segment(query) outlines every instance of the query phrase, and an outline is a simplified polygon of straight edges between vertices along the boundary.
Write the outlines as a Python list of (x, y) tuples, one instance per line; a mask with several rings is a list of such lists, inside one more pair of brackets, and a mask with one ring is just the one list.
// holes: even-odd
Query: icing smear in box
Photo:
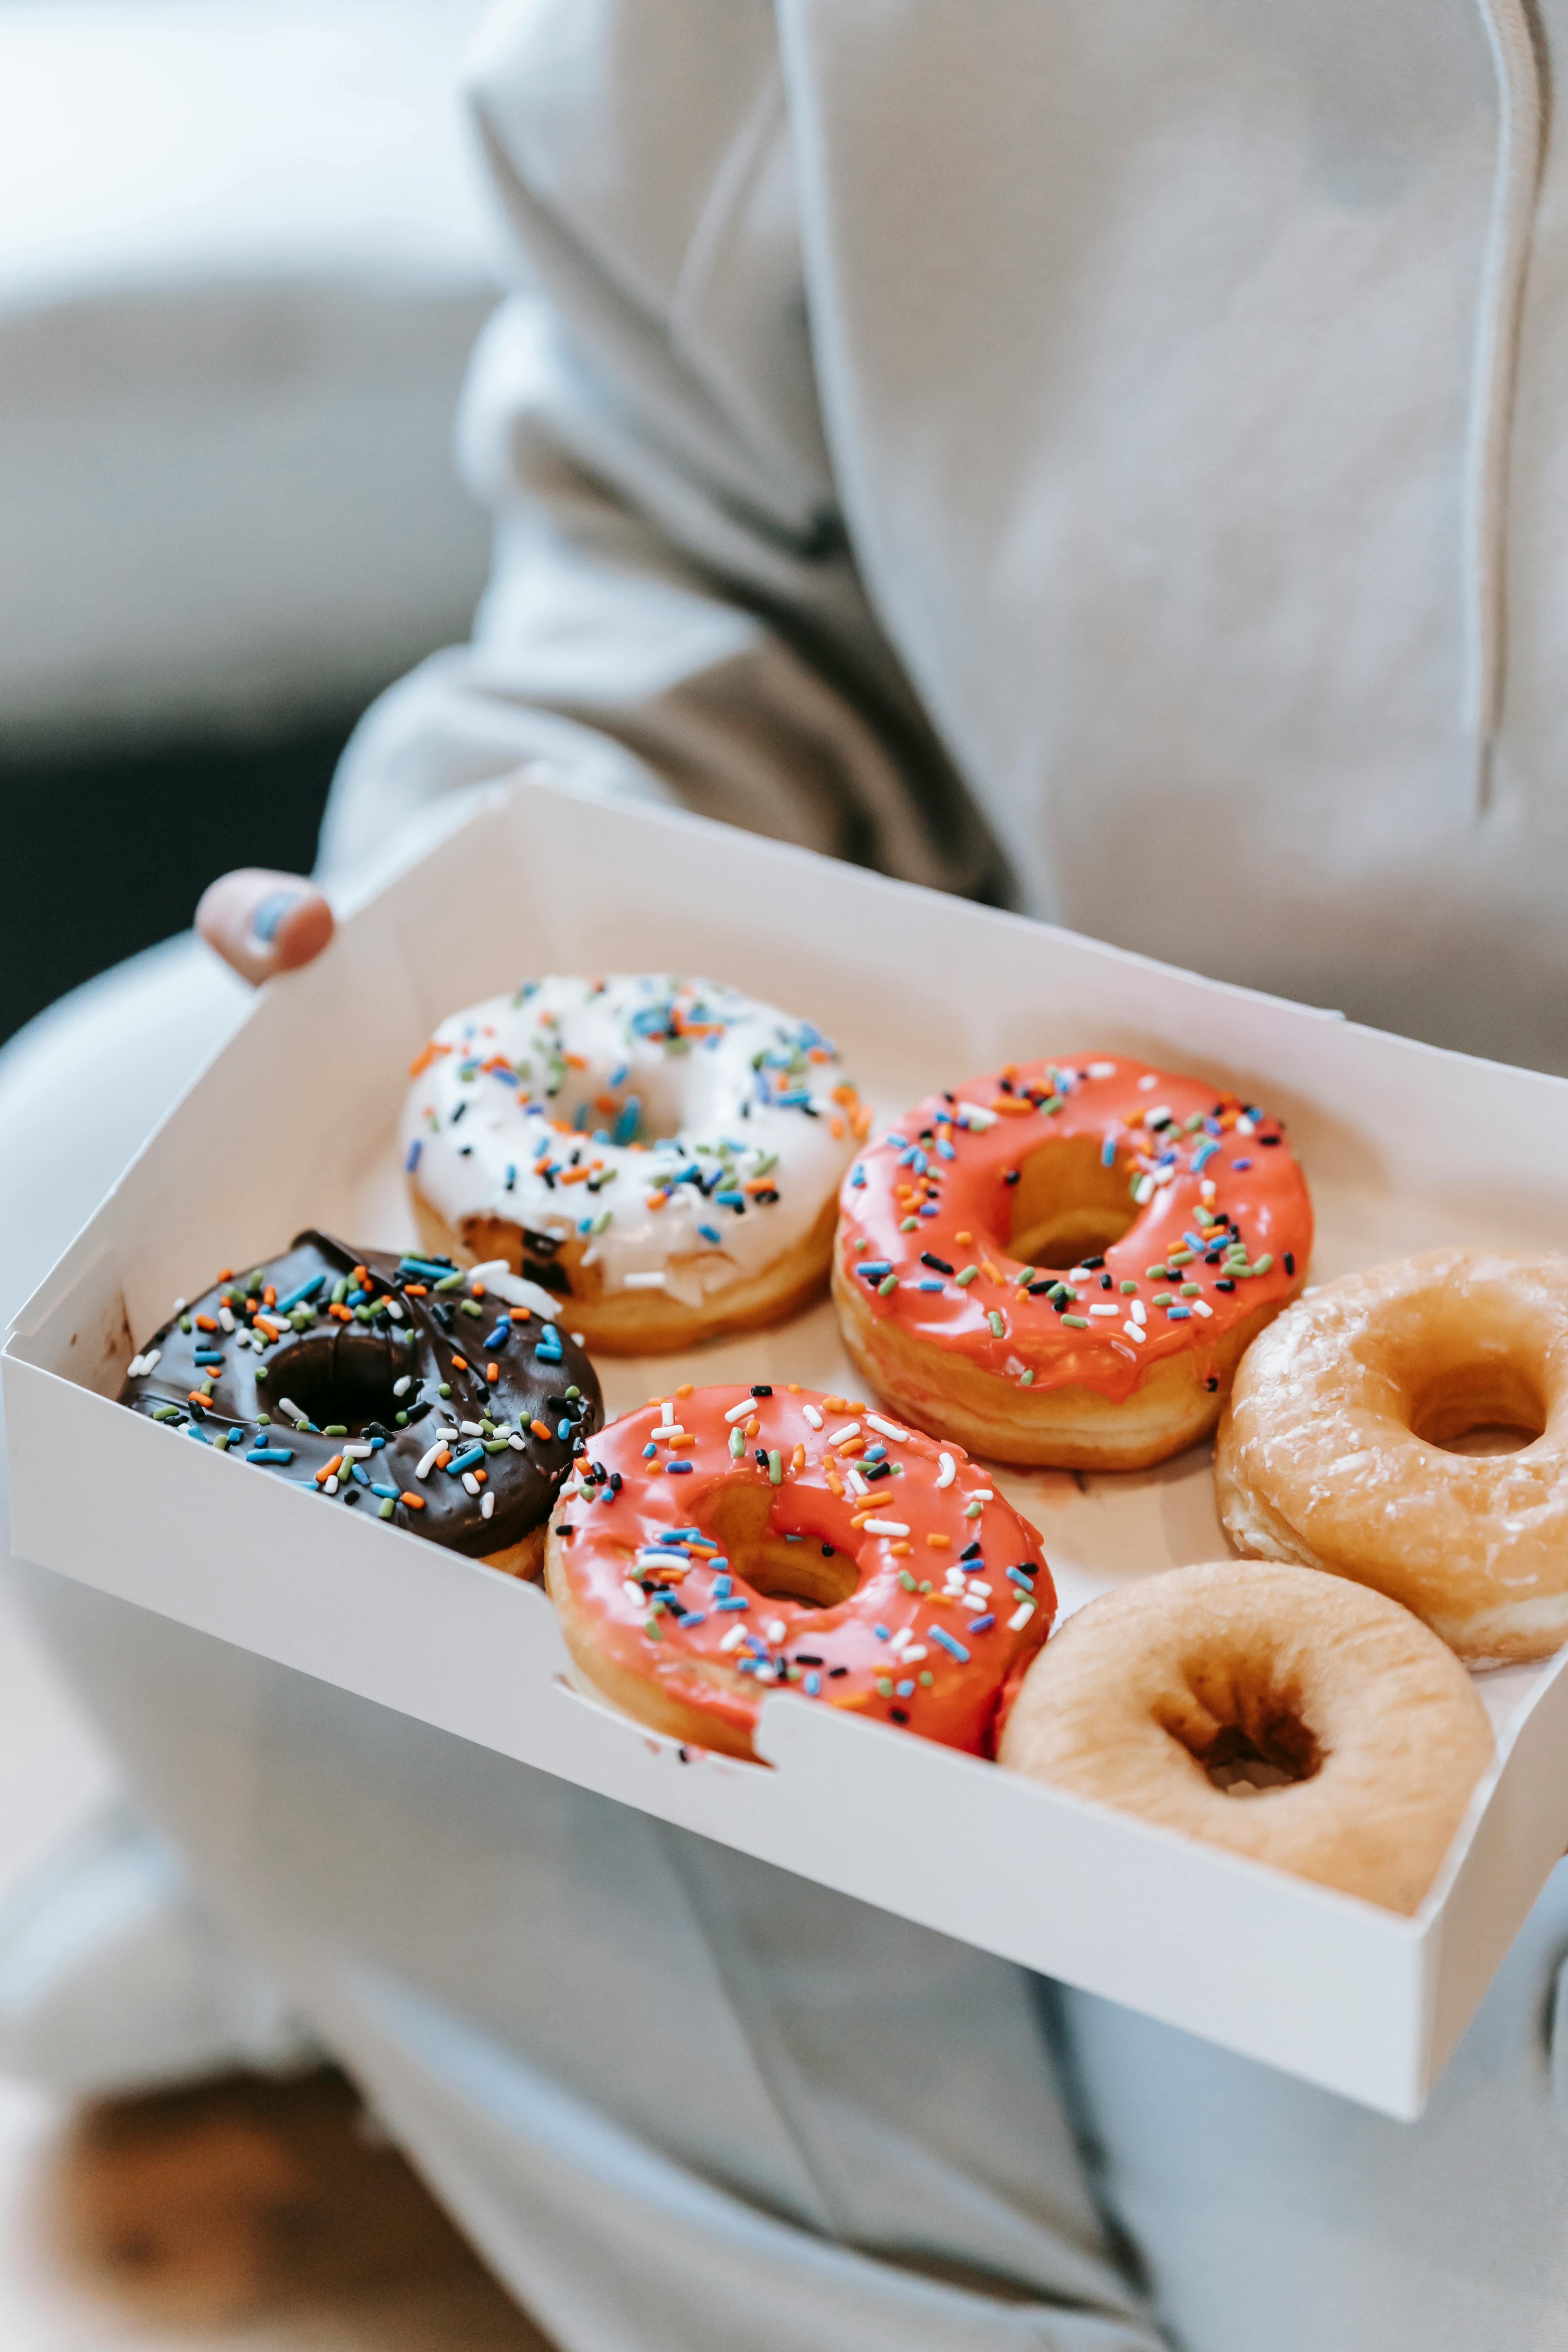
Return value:
[(867, 1131), (868, 1115), (838, 1070), (836, 1048), (813, 1025), (708, 980), (623, 975), (598, 980), (557, 977), (534, 981), (446, 1020), (414, 1064), (402, 1134), (406, 1170), (418, 1190), (454, 1229), (475, 1218), (505, 1220), (552, 1249), (571, 1242), (577, 1264), (596, 1268), (605, 1290), (661, 1289), (689, 1307), (765, 1268), (807, 1235)]

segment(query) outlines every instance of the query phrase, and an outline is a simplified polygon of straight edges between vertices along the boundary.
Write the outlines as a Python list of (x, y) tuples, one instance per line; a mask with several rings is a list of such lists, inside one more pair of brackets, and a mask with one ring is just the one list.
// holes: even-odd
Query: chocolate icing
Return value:
[[(119, 1402), (210, 1443), (224, 1440), (240, 1461), (259, 1449), (286, 1449), (289, 1461), (257, 1465), (320, 1495), (316, 1475), (349, 1441), (371, 1444), (368, 1456), (342, 1465), (334, 1505), (379, 1512), (386, 1488), (420, 1496), (423, 1510), (395, 1499), (392, 1522), (474, 1559), (509, 1549), (544, 1522), (573, 1458), (603, 1423), (601, 1387), (588, 1358), (558, 1326), (560, 1360), (543, 1360), (537, 1352), (545, 1325), (539, 1314), (514, 1323), (507, 1302), (486, 1295), (478, 1318), (461, 1310), (474, 1294), (467, 1277), (443, 1296), (395, 1255), (353, 1250), (324, 1234), (302, 1233), (285, 1255), (213, 1286), (147, 1340), (141, 1353), (160, 1352), (154, 1368), (125, 1381)], [(439, 1428), (487, 1420), (514, 1428), (525, 1441), (520, 1452), (502, 1442), (470, 1466), (484, 1469), (496, 1504), (489, 1520), (458, 1475), (433, 1466), (423, 1480), (416, 1475)], [(320, 1287), (288, 1316), (273, 1310), (281, 1335), (259, 1354), (221, 1328), (220, 1308), (238, 1326), (250, 1328), (268, 1286), (280, 1302), (320, 1277)], [(335, 1290), (347, 1283), (348, 1318), (330, 1313)], [(348, 1279), (362, 1265), (371, 1278), (369, 1297)], [(297, 1425), (284, 1405), (293, 1404), (313, 1426)], [(457, 1454), (488, 1440), (460, 1438)], [(380, 1304), (385, 1299), (401, 1307), (401, 1320)], [(551, 1433), (541, 1439), (531, 1426), (538, 1419)], [(424, 1287), (425, 1297), (409, 1297), (407, 1284)]]

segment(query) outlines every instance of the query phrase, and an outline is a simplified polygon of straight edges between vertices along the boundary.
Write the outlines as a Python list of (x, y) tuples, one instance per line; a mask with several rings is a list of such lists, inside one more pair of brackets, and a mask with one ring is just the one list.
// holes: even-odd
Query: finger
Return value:
[(303, 877), (249, 867), (226, 874), (206, 889), (196, 910), (195, 924), (200, 936), (244, 978), (258, 984), (279, 972), (298, 968), (320, 954), (333, 934), (333, 916), (325, 896)]

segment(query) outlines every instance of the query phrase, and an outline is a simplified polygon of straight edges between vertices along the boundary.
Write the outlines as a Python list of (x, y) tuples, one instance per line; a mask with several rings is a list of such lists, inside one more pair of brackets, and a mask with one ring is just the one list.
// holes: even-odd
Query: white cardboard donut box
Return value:
[[(572, 1688), (556, 1620), (542, 1592), (365, 1517), (331, 1509), (113, 1403), (133, 1343), (228, 1264), (257, 1263), (310, 1224), (384, 1248), (413, 1241), (395, 1138), (409, 1059), (442, 1016), (536, 971), (705, 971), (818, 1024), (880, 1114), (1007, 1059), (1122, 1052), (1207, 1077), (1283, 1116), (1309, 1175), (1318, 1215), (1315, 1280), (1449, 1240), (1550, 1249), (1568, 1232), (1568, 1081), (1447, 1054), (678, 814), (597, 803), (532, 779), (499, 791), (349, 915), (320, 963), (262, 993), (19, 1315), (3, 1353), (15, 1549), (19, 1557), (1403, 2117), (1415, 2116), (1568, 1838), (1568, 1691), (1563, 1659), (1479, 1676), (1500, 1748), (1426, 1904), (1406, 1919), (784, 1692), (764, 1699), (755, 1764), (688, 1752)], [(1065, 1610), (1131, 1578), (1224, 1555), (1205, 1448), (1132, 1476), (998, 1472), (996, 1483), (1040, 1528)], [(610, 1413), (684, 1381), (784, 1381), (858, 1394), (826, 1301), (789, 1325), (679, 1357), (599, 1361)], [(221, 1186), (184, 1181), (221, 1158)]]

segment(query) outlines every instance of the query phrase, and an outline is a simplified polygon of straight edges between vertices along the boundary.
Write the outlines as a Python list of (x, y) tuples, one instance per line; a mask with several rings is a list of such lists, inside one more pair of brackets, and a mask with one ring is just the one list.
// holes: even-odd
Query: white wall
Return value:
[(496, 265), (452, 89), (478, 0), (15, 0), (0, 6), (0, 746), (174, 731), (214, 721), (264, 720), (363, 698), (432, 646), (464, 635), (485, 573), (486, 532), (451, 470), (450, 424), (468, 345), (495, 297)]

